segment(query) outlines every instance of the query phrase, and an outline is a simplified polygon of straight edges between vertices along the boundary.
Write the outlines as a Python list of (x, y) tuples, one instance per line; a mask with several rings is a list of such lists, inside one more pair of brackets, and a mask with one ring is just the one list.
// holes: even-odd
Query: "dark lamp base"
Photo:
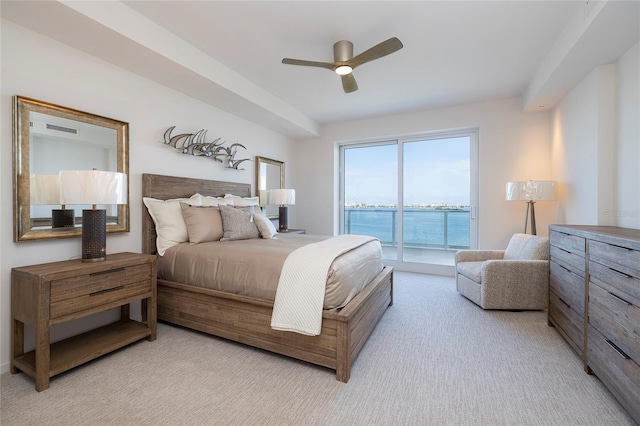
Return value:
[(82, 262), (91, 262), (104, 261), (106, 258), (106, 210), (102, 209), (83, 210), (82, 237)]
[(279, 231), (282, 232), (286, 232), (288, 229), (288, 207), (286, 206), (280, 206), (279, 209)]

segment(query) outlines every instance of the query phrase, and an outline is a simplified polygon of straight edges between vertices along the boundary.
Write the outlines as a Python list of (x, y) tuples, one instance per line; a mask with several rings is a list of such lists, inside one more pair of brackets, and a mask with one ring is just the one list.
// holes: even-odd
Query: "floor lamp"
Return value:
[(525, 217), (524, 232), (525, 234), (527, 231), (529, 216), (531, 216), (531, 234), (536, 235), (535, 211), (534, 206), (536, 201), (550, 201), (556, 199), (557, 189), (557, 183), (554, 181), (536, 181), (531, 180), (527, 181), (508, 182), (506, 185), (506, 199), (509, 201), (527, 201), (527, 208)]

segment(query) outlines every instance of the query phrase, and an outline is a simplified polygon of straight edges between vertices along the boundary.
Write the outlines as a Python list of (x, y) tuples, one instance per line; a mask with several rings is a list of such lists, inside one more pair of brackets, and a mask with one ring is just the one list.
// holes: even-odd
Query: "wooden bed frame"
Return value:
[[(393, 302), (393, 269), (386, 266), (361, 292), (339, 311), (324, 311), (321, 334), (317, 336), (307, 336), (297, 333), (272, 330), (270, 326), (273, 303), (264, 300), (158, 279), (157, 310), (159, 320), (183, 326), (217, 336), (336, 370), (336, 376), (339, 381), (345, 382), (349, 381), (351, 365), (385, 311)], [(249, 198), (251, 190), (250, 184), (237, 183), (147, 174), (143, 174), (143, 197), (162, 199), (189, 197), (195, 193), (212, 196), (232, 194)], [(143, 253), (156, 254), (156, 239), (155, 226), (146, 208), (143, 205)]]

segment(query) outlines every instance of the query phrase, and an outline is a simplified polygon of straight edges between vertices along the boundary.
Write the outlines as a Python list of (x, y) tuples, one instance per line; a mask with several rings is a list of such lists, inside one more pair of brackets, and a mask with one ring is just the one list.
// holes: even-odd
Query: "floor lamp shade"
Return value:
[(531, 180), (527, 181), (508, 182), (506, 185), (506, 200), (511, 201), (527, 201), (527, 206), (524, 229), (526, 234), (529, 217), (531, 215), (531, 234), (536, 235), (535, 211), (534, 208), (535, 201), (548, 201), (555, 200), (557, 196), (557, 183), (554, 181), (535, 181)]
[[(30, 177), (30, 205), (34, 206), (39, 205), (61, 205), (58, 175), (32, 174)], [(71, 227), (75, 227), (75, 211), (72, 209), (67, 210), (63, 204), (61, 209), (51, 209), (52, 228)]]
[(59, 174), (61, 200), (63, 204), (92, 205), (92, 209), (83, 209), (82, 238), (82, 262), (102, 261), (106, 259), (106, 209), (96, 209), (96, 205), (126, 204), (128, 198), (127, 185), (127, 177), (124, 173), (92, 170), (62, 170)]
[(280, 205), (279, 212), (279, 232), (286, 232), (288, 229), (288, 210), (287, 205), (295, 205), (295, 189), (273, 189), (269, 191), (268, 198), (270, 204)]

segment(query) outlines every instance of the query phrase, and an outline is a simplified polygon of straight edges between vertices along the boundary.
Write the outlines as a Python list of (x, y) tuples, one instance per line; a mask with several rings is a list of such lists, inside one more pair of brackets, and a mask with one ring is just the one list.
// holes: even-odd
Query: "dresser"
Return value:
[[(34, 378), (36, 391), (48, 389), (51, 377), (136, 341), (145, 338), (151, 341), (156, 340), (156, 256), (131, 253), (109, 254), (106, 261), (83, 263), (80, 259), (13, 268), (11, 274), (11, 344), (12, 348), (11, 363), (11, 374), (21, 371)], [(50, 343), (50, 331), (52, 326), (114, 308), (120, 308), (120, 320), (107, 325), (53, 344)], [(35, 350), (24, 353), (24, 328), (26, 323), (35, 329)], [(141, 300), (142, 321), (130, 320), (130, 303)]]
[(585, 370), (596, 375), (635, 419), (640, 423), (640, 230), (601, 226), (587, 226), (551, 225), (549, 229), (550, 243), (550, 296), (548, 316), (549, 325), (553, 325), (584, 361)]

